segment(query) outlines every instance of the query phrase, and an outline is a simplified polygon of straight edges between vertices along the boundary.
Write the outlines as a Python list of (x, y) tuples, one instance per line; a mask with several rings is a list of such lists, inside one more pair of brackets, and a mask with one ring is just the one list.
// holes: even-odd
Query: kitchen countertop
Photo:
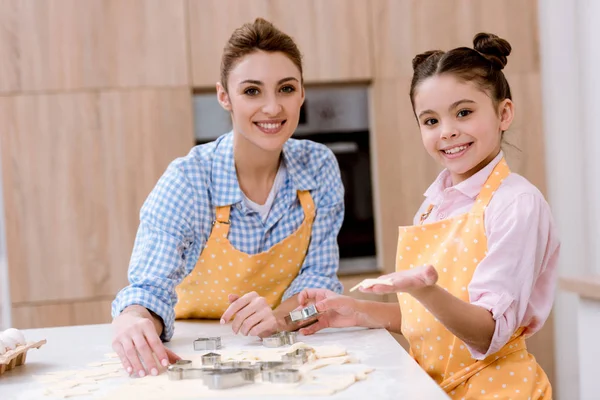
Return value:
[[(343, 329), (328, 329), (311, 336), (299, 336), (298, 340), (311, 345), (326, 345), (335, 344), (346, 348), (348, 353), (357, 357), (362, 364), (375, 368), (366, 380), (357, 382), (344, 391), (328, 397), (334, 399), (350, 399), (367, 398), (378, 399), (419, 398), (431, 400), (448, 398), (435, 382), (426, 374), (385, 329), (345, 328)], [(59, 371), (85, 368), (87, 364), (104, 360), (107, 353), (112, 353), (111, 343), (112, 329), (109, 324), (23, 330), (28, 341), (47, 339), (48, 343), (39, 349), (33, 349), (28, 352), (26, 363), (0, 376), (0, 399), (5, 400), (34, 400), (52, 399), (55, 397), (42, 395), (45, 386), (31, 375), (42, 375), (52, 371)], [(229, 325), (222, 326), (216, 322), (198, 321), (177, 321), (174, 338), (166, 345), (180, 355), (193, 352), (192, 345), (193, 340), (200, 336), (221, 336), (225, 348), (255, 349), (260, 346), (258, 338), (234, 335)], [(73, 399), (93, 399), (105, 395), (125, 380), (134, 378), (120, 377), (98, 382), (98, 390), (87, 396), (78, 396)], [(299, 399), (303, 398), (294, 396), (289, 399)], [(255, 399), (265, 400), (263, 396)]]

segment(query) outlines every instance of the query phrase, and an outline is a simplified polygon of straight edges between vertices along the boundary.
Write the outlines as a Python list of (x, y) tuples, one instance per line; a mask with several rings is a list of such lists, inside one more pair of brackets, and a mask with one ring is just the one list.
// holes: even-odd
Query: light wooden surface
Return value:
[(185, 0), (156, 1), (152, 0), (58, 0), (48, 1), (26, 0), (4, 0), (0, 6), (0, 93), (31, 91), (48, 91), (113, 87), (174, 86), (188, 85), (187, 40), (185, 13)]
[(596, 275), (589, 275), (591, 276), (571, 277), (561, 277), (559, 280), (559, 285), (562, 290), (574, 293), (583, 298), (600, 301), (600, 276)]
[(80, 325), (109, 323), (112, 319), (110, 313), (113, 296), (103, 298), (79, 300), (64, 302), (41, 304), (27, 304), (15, 305), (12, 310), (13, 316), (13, 321), (12, 326), (18, 329), (41, 328)]
[(188, 89), (165, 89), (46, 95), (0, 97), (0, 141), (5, 199), (9, 273), (13, 303), (113, 295), (126, 284), (126, 272), (137, 227), (139, 208), (158, 179), (172, 160), (187, 153), (193, 144), (191, 106)]
[(248, 1), (226, 0), (189, 0), (190, 44), (193, 86), (213, 88), (219, 77), (220, 62), (223, 48), (234, 30), (260, 16), (272, 22), (296, 41), (303, 55), (305, 78), (306, 82), (361, 81), (368, 80), (372, 77), (371, 68), (371, 39), (369, 25), (368, 0), (308, 0), (291, 2), (286, 0), (256, 0)]
[(445, 50), (459, 46), (471, 47), (474, 34), (483, 31), (494, 33), (508, 40), (513, 48), (507, 67), (508, 73), (517, 73), (539, 71), (539, 54), (537, 30), (537, 0), (508, 0), (500, 2), (480, 2), (468, 0), (422, 0), (418, 1), (404, 0), (379, 0), (371, 2), (374, 55), (373, 59), (374, 77), (381, 78), (411, 77), (412, 73), (411, 59), (417, 54), (427, 50), (438, 49)]

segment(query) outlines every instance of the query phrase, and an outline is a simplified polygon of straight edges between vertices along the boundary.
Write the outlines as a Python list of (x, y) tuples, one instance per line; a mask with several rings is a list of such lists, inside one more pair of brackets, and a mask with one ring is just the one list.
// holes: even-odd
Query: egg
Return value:
[(4, 355), (6, 352), (6, 347), (7, 347), (4, 342), (0, 339), (0, 356)]
[(26, 344), (25, 338), (23, 334), (18, 330), (14, 328), (11, 328), (6, 330), (0, 334), (0, 340), (4, 341), (5, 346), (13, 350), (17, 347)]

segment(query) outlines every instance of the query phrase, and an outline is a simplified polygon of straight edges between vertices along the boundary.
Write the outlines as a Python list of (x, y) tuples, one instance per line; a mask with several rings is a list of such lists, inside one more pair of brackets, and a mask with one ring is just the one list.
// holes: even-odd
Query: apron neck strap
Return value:
[(503, 157), (493, 170), (482, 187), (473, 207), (472, 212), (476, 213), (483, 212), (489, 203), (495, 192), (500, 186), (503, 180), (511, 173), (506, 161)]

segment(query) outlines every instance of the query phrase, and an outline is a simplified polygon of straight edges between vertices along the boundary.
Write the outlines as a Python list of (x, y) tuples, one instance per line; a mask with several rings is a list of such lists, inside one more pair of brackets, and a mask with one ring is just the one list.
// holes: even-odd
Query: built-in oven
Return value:
[[(368, 111), (368, 87), (364, 85), (330, 87), (307, 87), (305, 101), (301, 110), (299, 124), (294, 136), (298, 139), (306, 139), (321, 143), (330, 148), (337, 158), (345, 191), (345, 216), (338, 238), (340, 254), (340, 275), (378, 271), (376, 245), (371, 177), (371, 165)], [(214, 93), (202, 93), (194, 95), (195, 121), (195, 133), (197, 144), (213, 140), (220, 134), (231, 130), (231, 121), (228, 113), (219, 106)]]

